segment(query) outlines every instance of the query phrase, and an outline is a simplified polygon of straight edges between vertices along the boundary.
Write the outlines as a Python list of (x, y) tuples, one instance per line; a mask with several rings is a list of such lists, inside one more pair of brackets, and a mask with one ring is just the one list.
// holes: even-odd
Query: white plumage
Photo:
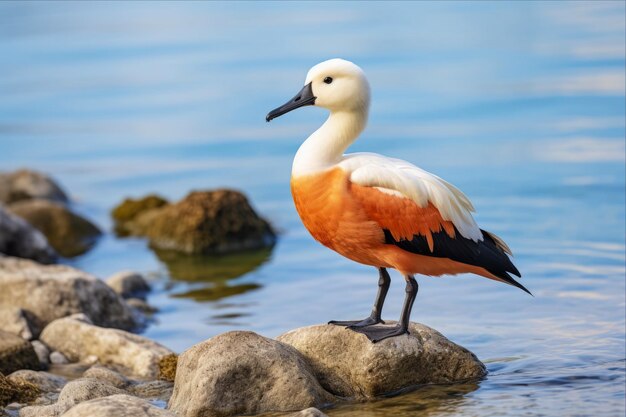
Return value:
[(351, 182), (359, 185), (394, 191), (412, 200), (420, 207), (426, 207), (430, 201), (439, 211), (443, 219), (452, 222), (463, 237), (477, 241), (482, 240), (483, 236), (471, 213), (474, 211), (474, 207), (467, 197), (458, 189), (444, 180), (403, 160), (387, 157), (372, 153), (356, 153), (344, 155), (338, 166), (349, 173)]

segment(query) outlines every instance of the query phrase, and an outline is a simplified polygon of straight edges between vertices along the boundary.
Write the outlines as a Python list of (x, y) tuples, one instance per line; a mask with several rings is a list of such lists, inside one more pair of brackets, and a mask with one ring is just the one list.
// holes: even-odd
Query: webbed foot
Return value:
[(375, 343), (388, 338), (398, 336), (409, 333), (407, 327), (399, 324), (398, 325), (388, 326), (380, 326), (358, 327), (348, 327), (354, 331), (366, 335), (371, 342)]
[(341, 326), (345, 326), (349, 328), (360, 328), (369, 326), (381, 323), (384, 324), (384, 321), (380, 319), (375, 318), (371, 317), (362, 320), (346, 321), (337, 321), (333, 320), (328, 322), (328, 324), (336, 325)]

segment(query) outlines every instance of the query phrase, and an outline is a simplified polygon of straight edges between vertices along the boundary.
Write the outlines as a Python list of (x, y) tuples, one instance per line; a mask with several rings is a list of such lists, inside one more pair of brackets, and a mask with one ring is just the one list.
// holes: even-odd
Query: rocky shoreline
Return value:
[[(83, 221), (53, 221), (49, 210), (72, 213), (66, 193), (45, 175), (20, 171), (0, 176), (0, 417), (94, 417), (157, 416), (208, 417), (265, 414), (307, 417), (325, 416), (322, 410), (344, 402), (367, 401), (427, 384), (448, 384), (480, 379), (487, 373), (484, 365), (471, 353), (434, 330), (418, 323), (411, 324), (410, 334), (372, 344), (364, 335), (339, 327), (325, 324), (294, 329), (273, 339), (248, 331), (232, 331), (215, 336), (188, 348), (179, 355), (159, 343), (138, 334), (156, 310), (145, 302), (151, 286), (141, 274), (125, 270), (103, 280), (71, 266), (49, 264), (64, 256), (73, 256), (80, 251), (66, 251), (63, 242), (83, 243), (86, 251), (98, 236), (95, 225), (88, 237), (64, 229), (84, 229)], [(114, 211), (118, 233), (146, 236), (153, 246), (199, 256), (274, 245), (275, 235), (268, 223), (256, 215), (243, 195), (232, 190), (197, 192), (174, 204), (157, 197), (126, 201)], [(37, 212), (43, 223), (30, 219), (30, 210)], [(152, 222), (160, 226), (154, 230), (141, 228)], [(64, 238), (51, 245), (58, 230)], [(184, 213), (185, 222), (172, 221)]]

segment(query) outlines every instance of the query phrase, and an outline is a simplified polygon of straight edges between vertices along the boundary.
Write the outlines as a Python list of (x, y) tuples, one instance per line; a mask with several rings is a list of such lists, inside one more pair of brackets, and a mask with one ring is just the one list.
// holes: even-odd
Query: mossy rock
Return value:
[(168, 201), (157, 195), (152, 194), (145, 197), (138, 199), (127, 198), (120, 204), (112, 210), (111, 215), (116, 222), (127, 222), (133, 220), (140, 213), (152, 209), (161, 207), (168, 204)]
[(80, 255), (86, 252), (94, 246), (101, 233), (100, 229), (88, 220), (70, 211), (63, 205), (46, 200), (37, 199), (17, 202), (9, 206), (9, 211), (25, 220), (45, 235), (49, 243), (61, 256), (72, 257)]
[(161, 358), (159, 362), (159, 379), (172, 382), (175, 380), (176, 372), (178, 357), (176, 354), (170, 354)]
[(4, 407), (8, 404), (15, 402), (22, 403), (29, 403), (33, 401), (41, 394), (41, 390), (35, 385), (25, 380), (18, 379), (14, 380), (10, 380), (0, 373), (0, 407)]
[(146, 233), (152, 247), (160, 249), (173, 250), (189, 254), (223, 254), (272, 246), (275, 242), (275, 234), (268, 222), (258, 216), (242, 193), (233, 190), (221, 189), (213, 191), (195, 191), (179, 202), (162, 208), (151, 220), (151, 224)]

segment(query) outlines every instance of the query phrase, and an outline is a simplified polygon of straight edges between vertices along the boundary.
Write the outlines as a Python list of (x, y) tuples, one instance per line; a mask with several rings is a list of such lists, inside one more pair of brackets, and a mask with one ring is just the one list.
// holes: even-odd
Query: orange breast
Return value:
[(347, 174), (339, 168), (335, 168), (322, 173), (292, 178), (291, 183), (292, 194), (296, 208), (306, 228), (316, 240), (350, 259), (369, 265), (379, 265), (382, 261), (376, 257), (374, 248), (384, 243), (384, 233), (377, 223), (369, 218), (357, 202), (351, 196), (349, 192), (349, 183)]

